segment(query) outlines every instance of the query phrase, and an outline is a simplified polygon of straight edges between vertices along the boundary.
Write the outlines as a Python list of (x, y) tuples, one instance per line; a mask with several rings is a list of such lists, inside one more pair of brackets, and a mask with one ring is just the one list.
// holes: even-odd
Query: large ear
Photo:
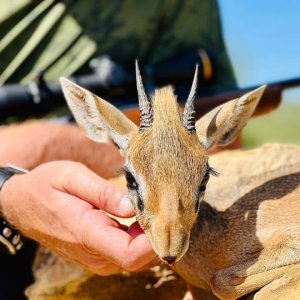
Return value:
[(62, 89), (68, 104), (79, 126), (85, 130), (89, 138), (95, 141), (113, 143), (121, 150), (125, 150), (127, 148), (129, 135), (134, 131), (138, 131), (138, 127), (133, 123), (122, 113), (116, 108), (114, 106), (85, 89), (65, 78), (60, 78)]
[(253, 113), (267, 85), (264, 85), (248, 93), (237, 99), (228, 102), (217, 107), (205, 115), (199, 120), (196, 123), (196, 129), (197, 135), (200, 141), (207, 149), (215, 145), (224, 145), (229, 143), (246, 124)]

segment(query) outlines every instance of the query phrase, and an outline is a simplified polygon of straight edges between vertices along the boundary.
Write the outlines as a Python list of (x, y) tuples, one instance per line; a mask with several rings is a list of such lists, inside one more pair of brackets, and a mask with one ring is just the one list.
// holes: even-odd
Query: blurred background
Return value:
[[(281, 0), (269, 1), (252, 0), (247, 1), (219, 0), (220, 10), (226, 47), (240, 88), (300, 77), (300, 41), (299, 37), (300, 27), (300, 2), (295, 0), (287, 2)], [(242, 146), (247, 147), (254, 147), (266, 142), (300, 143), (300, 87), (284, 90), (282, 101), (279, 107), (271, 113), (251, 119), (242, 134)]]
[[(183, 1), (177, 0), (153, 1), (119, 0), (109, 1), (1, 0), (0, 21), (0, 93), (0, 123), (4, 124), (36, 117), (62, 116), (68, 113), (57, 81), (60, 76), (72, 77), (73, 80), (100, 95), (128, 113), (138, 123), (136, 93), (134, 83), (134, 59), (139, 60), (146, 88), (150, 94), (156, 88), (170, 83), (174, 85), (180, 100), (185, 101), (189, 91), (195, 64), (200, 64), (200, 82), (197, 112), (199, 116), (218, 104), (230, 99), (246, 90), (266, 83), (271, 85), (292, 80), (300, 80), (300, 20), (298, 16), (300, 9), (300, 2), (295, 0), (287, 2), (280, 0), (267, 1), (251, 0), (240, 1), (230, 0), (199, 0)], [(261, 102), (270, 105), (259, 117), (252, 118), (242, 134), (242, 146), (248, 148), (268, 142), (300, 143), (300, 88), (285, 89), (281, 95), (282, 85), (279, 92), (269, 93), (270, 86)], [(270, 106), (275, 111), (270, 112)], [(281, 99), (280, 105), (275, 109)]]

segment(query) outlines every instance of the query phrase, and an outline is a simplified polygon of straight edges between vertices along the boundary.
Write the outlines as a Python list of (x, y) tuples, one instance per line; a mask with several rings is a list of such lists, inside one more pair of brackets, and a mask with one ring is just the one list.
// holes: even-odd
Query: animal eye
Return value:
[(199, 198), (200, 194), (205, 192), (207, 183), (209, 179), (210, 173), (210, 168), (208, 168), (203, 178), (198, 190), (198, 194), (197, 201), (198, 199)]
[(137, 190), (137, 186), (138, 187), (135, 179), (131, 173), (127, 171), (126, 171), (125, 175), (127, 183), (127, 188), (131, 190)]
[(204, 184), (206, 185), (209, 179), (210, 175), (209, 171), (207, 172), (206, 172), (205, 176), (203, 178), (201, 185)]
[(210, 175), (217, 176), (218, 176), (218, 172), (217, 172), (212, 168), (209, 166), (208, 166), (205, 174), (203, 178), (199, 188), (199, 192), (204, 192), (206, 190), (206, 186), (210, 177)]
[(198, 191), (198, 195), (196, 201), (195, 208), (195, 212), (197, 213), (199, 209), (200, 203), (200, 198), (199, 200), (200, 195), (204, 193), (206, 189), (206, 185), (209, 179), (209, 173), (207, 172), (204, 177), (199, 187)]
[(210, 171), (208, 170), (207, 170), (204, 176), (200, 185), (199, 190), (200, 193), (205, 191), (206, 189), (206, 185), (209, 179), (210, 175)]
[(206, 186), (208, 182), (210, 175), (217, 176), (220, 174), (217, 172), (212, 168), (208, 165), (207, 168), (206, 172), (199, 187), (198, 191), (198, 195), (196, 201), (195, 210), (197, 214), (200, 204), (200, 203), (199, 199), (200, 195), (204, 193), (206, 189)]
[[(137, 191), (138, 190), (138, 186), (136, 181), (132, 174), (127, 170), (125, 170), (125, 175), (127, 183), (127, 187), (129, 190), (133, 190)], [(141, 198), (139, 193), (137, 192), (138, 195), (137, 200), (137, 204), (136, 204), (139, 211), (143, 211), (144, 207), (144, 204)]]
[(199, 193), (205, 192), (206, 188), (206, 184), (201, 184), (201, 186), (199, 188)]

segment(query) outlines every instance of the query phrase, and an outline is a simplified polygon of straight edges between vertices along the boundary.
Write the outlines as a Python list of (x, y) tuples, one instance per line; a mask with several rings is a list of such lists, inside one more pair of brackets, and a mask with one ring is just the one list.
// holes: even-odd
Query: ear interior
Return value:
[(207, 149), (215, 145), (225, 145), (232, 141), (239, 131), (244, 127), (254, 111), (266, 87), (266, 84), (248, 93), (237, 99), (228, 102), (215, 108), (196, 122), (196, 131), (200, 141)]
[(129, 135), (134, 131), (137, 131), (137, 126), (132, 122), (121, 112), (111, 104), (95, 95), (89, 91), (85, 89), (65, 78), (60, 78), (61, 85), (66, 99), (69, 106), (79, 126), (83, 128), (87, 134), (88, 137), (98, 142), (103, 142), (114, 143), (121, 149), (126, 149)]

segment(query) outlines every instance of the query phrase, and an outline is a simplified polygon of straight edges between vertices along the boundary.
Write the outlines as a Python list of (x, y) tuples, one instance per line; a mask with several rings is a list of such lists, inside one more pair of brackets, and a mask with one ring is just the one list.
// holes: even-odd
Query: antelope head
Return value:
[(136, 209), (137, 219), (154, 249), (163, 261), (170, 264), (176, 262), (184, 255), (188, 248), (191, 229), (196, 220), (200, 202), (204, 196), (205, 188), (212, 170), (209, 165), (207, 150), (215, 144), (223, 145), (229, 143), (245, 124), (253, 112), (266, 86), (259, 88), (237, 99), (231, 101), (214, 109), (195, 123), (194, 112), (194, 103), (196, 96), (198, 71), (197, 67), (192, 85), (183, 113), (181, 115), (172, 87), (166, 87), (156, 90), (153, 96), (149, 97), (145, 91), (137, 62), (136, 64), (136, 78), (140, 112), (140, 127), (134, 124), (114, 106), (65, 78), (61, 78), (62, 87), (69, 106), (73, 113), (78, 124), (83, 127), (89, 137), (97, 142), (112, 142), (119, 148), (121, 153), (126, 159), (124, 168), (129, 192), (129, 196)]

